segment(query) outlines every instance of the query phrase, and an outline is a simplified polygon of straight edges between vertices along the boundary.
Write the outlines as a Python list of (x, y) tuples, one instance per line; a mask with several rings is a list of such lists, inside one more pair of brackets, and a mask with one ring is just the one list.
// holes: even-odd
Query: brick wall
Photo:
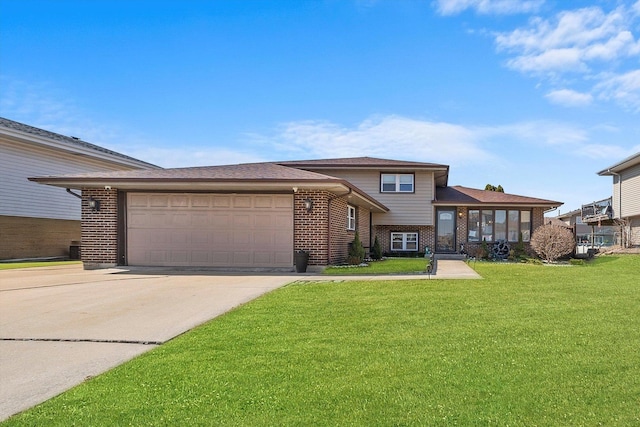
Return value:
[(80, 221), (74, 220), (68, 220), (6, 216), (0, 216), (0, 259), (13, 259), (47, 257), (68, 257), (71, 241), (79, 241), (81, 237), (81, 230)]
[[(310, 252), (309, 265), (327, 265), (329, 257), (327, 244), (328, 240), (329, 228), (327, 223), (327, 219), (329, 211), (329, 201), (330, 193), (325, 191), (309, 191), (301, 190), (294, 194), (294, 250), (304, 250)], [(312, 200), (313, 206), (311, 213), (307, 211), (304, 204), (306, 199)]]
[[(118, 190), (90, 189), (82, 189), (82, 237), (81, 258), (86, 269), (112, 267), (117, 265), (118, 241), (117, 231), (118, 221)], [(100, 205), (100, 211), (92, 211), (89, 207), (89, 197), (99, 201)]]
[[(347, 230), (347, 210), (348, 200), (326, 191), (310, 191), (300, 190), (294, 196), (294, 238), (295, 250), (304, 250), (310, 252), (309, 265), (325, 265), (342, 263), (347, 259), (349, 245), (354, 239), (355, 231)], [(356, 227), (359, 233), (360, 239), (365, 247), (369, 247), (370, 237), (370, 217), (368, 208), (356, 207)], [(308, 213), (304, 206), (304, 201), (308, 198), (313, 201), (313, 209)]]
[(383, 254), (391, 252), (391, 242), (390, 238), (392, 232), (418, 232), (418, 246), (419, 252), (424, 252), (425, 246), (428, 246), (433, 253), (435, 246), (435, 228), (432, 226), (420, 225), (422, 226), (399, 226), (379, 225), (374, 227), (374, 238), (377, 236), (381, 245)]

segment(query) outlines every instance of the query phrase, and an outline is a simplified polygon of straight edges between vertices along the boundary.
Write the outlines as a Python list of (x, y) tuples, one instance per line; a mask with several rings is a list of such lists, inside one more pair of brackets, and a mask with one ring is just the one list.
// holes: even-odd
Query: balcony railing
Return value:
[(582, 223), (591, 223), (595, 222), (611, 220), (613, 217), (613, 211), (611, 206), (612, 200), (611, 198), (607, 198), (599, 201), (583, 205), (581, 211)]

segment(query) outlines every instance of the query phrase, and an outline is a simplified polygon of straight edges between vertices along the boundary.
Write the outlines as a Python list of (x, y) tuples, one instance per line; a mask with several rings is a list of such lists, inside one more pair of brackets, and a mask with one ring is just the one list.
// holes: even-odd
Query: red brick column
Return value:
[[(326, 265), (329, 263), (328, 256), (328, 240), (329, 226), (327, 222), (329, 214), (329, 199), (330, 193), (323, 191), (301, 190), (294, 194), (294, 250), (304, 250), (310, 252), (309, 265)], [(314, 205), (312, 209), (309, 213), (305, 207), (305, 199), (310, 199)]]
[[(81, 232), (82, 236), (81, 257), (85, 269), (108, 268), (117, 266), (117, 240), (118, 194), (117, 190), (93, 189), (82, 189), (82, 219)], [(90, 197), (99, 202), (99, 210), (95, 211), (88, 206)]]

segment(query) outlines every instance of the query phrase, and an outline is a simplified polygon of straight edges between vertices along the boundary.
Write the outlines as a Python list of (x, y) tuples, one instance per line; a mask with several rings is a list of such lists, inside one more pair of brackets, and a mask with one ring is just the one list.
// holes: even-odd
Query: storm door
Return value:
[(436, 214), (437, 214), (436, 233), (436, 253), (452, 253), (456, 252), (456, 208), (438, 208)]

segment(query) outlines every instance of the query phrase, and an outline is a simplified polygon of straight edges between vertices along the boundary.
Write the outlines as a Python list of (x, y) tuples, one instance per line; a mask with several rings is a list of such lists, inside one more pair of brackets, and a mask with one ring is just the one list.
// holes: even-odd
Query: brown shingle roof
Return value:
[(84, 174), (59, 175), (54, 178), (85, 180), (99, 179), (138, 180), (183, 180), (188, 181), (193, 180), (244, 181), (283, 180), (319, 180), (323, 181), (339, 179), (337, 178), (322, 174), (284, 166), (272, 163), (252, 163), (246, 164), (162, 169), (83, 173)]
[(433, 204), (452, 205), (490, 205), (494, 206), (503, 205), (527, 205), (532, 206), (555, 207), (562, 205), (562, 202), (523, 196), (485, 190), (476, 189), (460, 186), (454, 186), (450, 187), (438, 187), (436, 190), (436, 199)]
[(385, 167), (408, 168), (429, 168), (448, 169), (448, 165), (430, 163), (407, 161), (384, 159), (369, 157), (356, 157), (352, 158), (344, 158), (326, 159), (308, 160), (288, 161), (276, 162), (277, 164), (294, 167), (330, 168), (338, 168), (342, 167), (349, 168), (376, 168)]

